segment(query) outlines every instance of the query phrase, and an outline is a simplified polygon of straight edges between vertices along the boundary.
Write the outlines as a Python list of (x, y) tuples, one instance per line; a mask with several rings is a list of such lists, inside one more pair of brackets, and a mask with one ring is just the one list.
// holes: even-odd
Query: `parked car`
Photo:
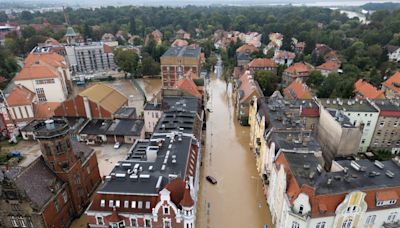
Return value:
[(116, 142), (114, 145), (115, 150), (116, 149), (119, 149), (121, 145), (121, 143), (120, 142)]
[(211, 176), (206, 176), (207, 181), (208, 181), (213, 184), (215, 184), (213, 185), (217, 184), (217, 182), (216, 178), (215, 178)]

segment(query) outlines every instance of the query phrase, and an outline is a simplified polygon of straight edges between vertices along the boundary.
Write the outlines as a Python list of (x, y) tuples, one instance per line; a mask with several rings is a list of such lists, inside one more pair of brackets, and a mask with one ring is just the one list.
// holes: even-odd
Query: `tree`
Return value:
[(142, 71), (143, 75), (148, 75), (152, 76), (159, 75), (160, 71), (160, 64), (153, 59), (149, 54), (145, 53), (143, 54), (142, 67)]
[(2, 46), (0, 44), (0, 76), (4, 76), (5, 78), (10, 79), (14, 76), (17, 71), (18, 71), (19, 67), (13, 55), (6, 49)]
[(129, 21), (129, 31), (132, 35), (136, 34), (137, 30), (136, 32), (136, 21), (134, 15), (131, 15)]
[(120, 70), (124, 71), (125, 73), (125, 78), (129, 72), (130, 73), (135, 76), (136, 70), (138, 66), (139, 57), (134, 51), (130, 49), (126, 50), (120, 49), (116, 49), (115, 53), (115, 59), (116, 63)]
[(258, 83), (262, 91), (265, 96), (270, 96), (273, 92), (277, 90), (278, 86), (279, 79), (274, 73), (270, 71), (260, 70), (261, 71), (256, 71), (254, 74), (254, 78)]
[(88, 38), (92, 38), (92, 28), (86, 23), (84, 23), (83, 28), (83, 36), (86, 41)]
[(307, 85), (313, 88), (318, 88), (324, 80), (325, 78), (321, 73), (320, 71), (312, 71), (309, 76), (306, 82)]
[(4, 22), (8, 21), (8, 17), (6, 13), (4, 11), (0, 11), (0, 22)]

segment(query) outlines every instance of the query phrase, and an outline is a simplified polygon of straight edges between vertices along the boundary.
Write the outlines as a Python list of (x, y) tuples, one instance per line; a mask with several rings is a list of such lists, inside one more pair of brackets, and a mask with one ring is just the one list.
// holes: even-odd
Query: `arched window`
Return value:
[(326, 222), (318, 222), (316, 226), (316, 228), (325, 228)]
[(388, 216), (388, 222), (393, 222), (397, 216), (397, 212), (393, 212), (389, 214), (391, 215)]
[(370, 225), (374, 224), (376, 217), (376, 215), (371, 215), (367, 217), (366, 221), (366, 225)]
[(352, 220), (353, 219), (349, 218), (345, 220), (342, 225), (342, 228), (351, 228), (352, 222)]
[(299, 228), (300, 226), (298, 222), (293, 221), (292, 224), (292, 228)]

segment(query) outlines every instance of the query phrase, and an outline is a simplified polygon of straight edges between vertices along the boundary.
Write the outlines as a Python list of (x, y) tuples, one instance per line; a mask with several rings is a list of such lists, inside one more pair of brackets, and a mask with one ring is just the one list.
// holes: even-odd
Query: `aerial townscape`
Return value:
[(340, 0), (327, 2), (293, 1), (276, 2), (256, 0), (199, 2), (195, 1), (170, 2), (125, 0), (105, 2), (92, 1), (7, 0), (0, 2), (0, 227), (55, 228), (372, 228), (400, 228), (400, 1), (389, 2)]

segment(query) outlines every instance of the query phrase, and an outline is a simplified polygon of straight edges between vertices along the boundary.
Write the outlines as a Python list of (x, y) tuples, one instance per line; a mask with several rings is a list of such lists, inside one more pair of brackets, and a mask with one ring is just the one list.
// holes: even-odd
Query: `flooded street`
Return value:
[[(208, 106), (213, 112), (209, 114), (207, 122), (207, 141), (206, 150), (203, 154), (203, 163), (201, 177), (199, 200), (199, 207), (197, 213), (197, 227), (206, 228), (217, 228), (221, 227), (240, 228), (260, 228), (267, 224), (271, 227), (271, 221), (265, 198), (262, 193), (261, 181), (258, 177), (255, 165), (255, 159), (249, 148), (249, 127), (243, 127), (239, 125), (234, 115), (234, 104), (231, 97), (231, 92), (226, 93), (226, 83), (218, 79), (212, 79), (209, 86), (210, 96)], [(212, 185), (204, 180), (207, 175), (215, 176), (218, 181), (218, 185)]]

